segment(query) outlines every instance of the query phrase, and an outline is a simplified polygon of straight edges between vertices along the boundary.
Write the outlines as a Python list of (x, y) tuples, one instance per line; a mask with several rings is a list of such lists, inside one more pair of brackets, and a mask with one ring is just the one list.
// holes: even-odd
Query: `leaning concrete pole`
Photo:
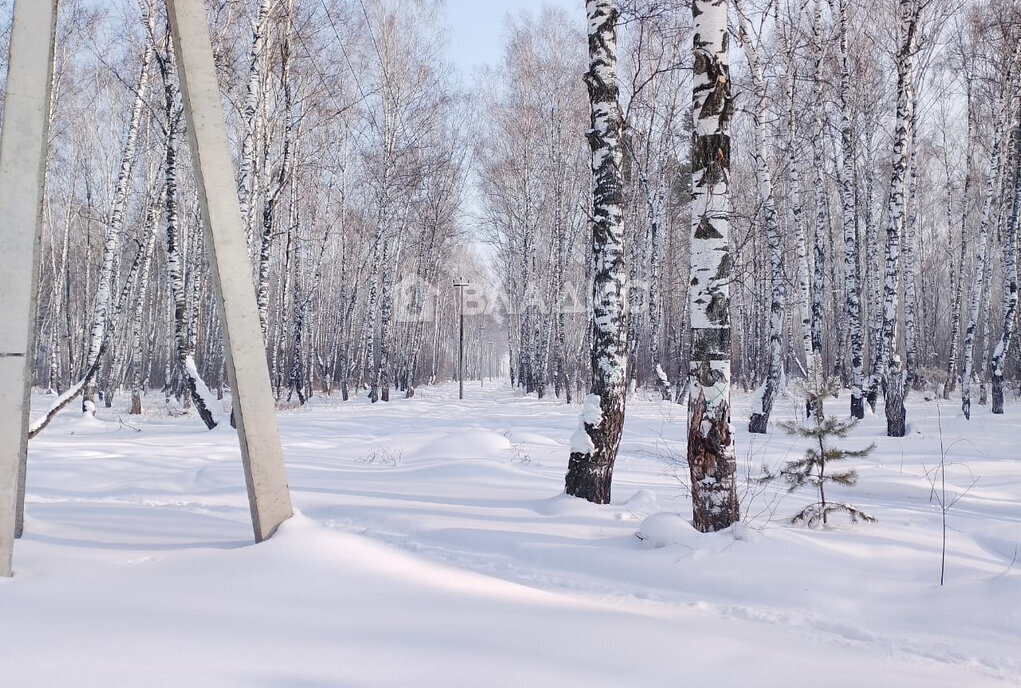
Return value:
[(204, 0), (168, 0), (168, 7), (201, 206), (212, 275), (223, 324), (229, 382), (232, 388), (234, 414), (240, 443), (256, 542), (267, 539), (292, 513), (255, 294), (231, 156), (229, 151), (221, 94), (216, 75)]
[(47, 137), (47, 129), (57, 0), (19, 0), (15, 3), (10, 44), (5, 109), (0, 147), (0, 272), (4, 284), (0, 290), (0, 576), (12, 576), (13, 539), (20, 534), (19, 494), (23, 495), (26, 466), (30, 387), (30, 360), (32, 355), (38, 258)]

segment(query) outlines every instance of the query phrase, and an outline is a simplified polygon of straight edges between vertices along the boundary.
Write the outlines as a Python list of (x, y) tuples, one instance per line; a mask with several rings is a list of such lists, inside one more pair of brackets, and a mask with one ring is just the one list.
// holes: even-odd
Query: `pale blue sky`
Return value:
[(450, 58), (466, 78), (470, 80), (474, 67), (483, 63), (496, 64), (501, 59), (503, 44), (502, 40), (506, 14), (526, 10), (537, 13), (544, 4), (562, 7), (577, 14), (579, 23), (584, 23), (584, 0), (446, 0), (447, 23), (450, 30)]

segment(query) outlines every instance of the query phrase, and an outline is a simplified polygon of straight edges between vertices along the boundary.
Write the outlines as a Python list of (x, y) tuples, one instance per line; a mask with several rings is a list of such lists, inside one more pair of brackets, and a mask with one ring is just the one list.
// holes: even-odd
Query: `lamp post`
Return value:
[(485, 337), (486, 331), (486, 326), (484, 320), (479, 327), (479, 362), (478, 369), (480, 380), (480, 387), (484, 387), (485, 372), (483, 368), (484, 363), (486, 343)]
[(458, 369), (459, 391), (459, 399), (463, 399), (464, 393), (464, 388), (463, 365), (464, 359), (463, 355), (464, 343), (464, 288), (470, 285), (467, 279), (461, 278), (455, 278), (452, 283), (454, 287), (459, 289), (459, 309), (460, 315), (459, 334)]

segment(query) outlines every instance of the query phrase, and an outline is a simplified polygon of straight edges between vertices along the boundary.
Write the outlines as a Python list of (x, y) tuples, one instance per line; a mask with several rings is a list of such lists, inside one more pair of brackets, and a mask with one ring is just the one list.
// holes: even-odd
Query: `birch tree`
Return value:
[(213, 429), (218, 423), (211, 406), (212, 400), (208, 388), (200, 376), (194, 358), (194, 347), (188, 332), (189, 307), (184, 274), (185, 267), (181, 249), (182, 235), (180, 223), (180, 190), (178, 180), (178, 159), (181, 129), (183, 125), (183, 112), (170, 33), (168, 24), (164, 50), (159, 62), (163, 79), (166, 122), (166, 156), (164, 162), (165, 184), (165, 222), (166, 252), (168, 263), (168, 278), (172, 294), (174, 331), (174, 345), (179, 371), (184, 380), (191, 400), (207, 428)]
[[(240, 208), (250, 251), (252, 250), (256, 227), (258, 192), (258, 150), (260, 137), (265, 127), (263, 102), (265, 86), (264, 65), (266, 61), (269, 21), (274, 0), (259, 0), (257, 16), (251, 23), (251, 44), (248, 63), (248, 76), (243, 107), (243, 129), (240, 150), (238, 187)], [(265, 339), (267, 326), (264, 308), (260, 308), (260, 321)]]
[(897, 351), (898, 308), (900, 299), (900, 271), (901, 239), (905, 222), (905, 189), (911, 154), (910, 126), (913, 102), (913, 68), (917, 45), (917, 33), (920, 9), (917, 0), (899, 0), (899, 49), (896, 57), (897, 73), (897, 107), (892, 170), (887, 207), (887, 217), (885, 271), (883, 290), (882, 325), (870, 384), (877, 389), (885, 369), (887, 436), (900, 437), (905, 434), (905, 422), (904, 397), (906, 392), (902, 358)]
[(593, 198), (591, 227), (593, 272), (591, 336), (591, 384), (578, 430), (572, 438), (568, 470), (565, 481), (565, 493), (596, 503), (610, 503), (612, 473), (623, 426), (626, 395), (627, 346), (625, 325), (626, 299), (626, 279), (624, 264), (623, 187), (621, 129), (622, 120), (618, 102), (616, 26), (619, 10), (615, 0), (586, 0), (590, 66), (585, 76), (591, 107), (591, 127), (588, 137), (592, 154)]
[(909, 166), (909, 175), (908, 190), (906, 202), (907, 214), (903, 250), (904, 310), (904, 329), (905, 357), (904, 364), (905, 382), (909, 389), (917, 386), (918, 346), (917, 272), (919, 231), (918, 154), (918, 110), (919, 106), (918, 91), (915, 90), (909, 137), (912, 142)]
[(962, 411), (968, 420), (971, 415), (971, 387), (973, 375), (975, 341), (984, 293), (988, 290), (986, 285), (988, 265), (987, 261), (990, 230), (992, 219), (994, 197), (1001, 186), (1001, 176), (1003, 172), (1002, 153), (1004, 138), (1004, 130), (1011, 130), (1005, 121), (1010, 116), (1009, 111), (1012, 94), (1005, 88), (1000, 99), (996, 122), (994, 127), (990, 166), (981, 208), (974, 281), (972, 291), (969, 317), (963, 337), (961, 374), (962, 392)]
[(145, 242), (141, 276), (132, 315), (130, 334), (131, 338), (130, 349), (132, 374), (130, 387), (131, 395), (131, 404), (129, 413), (135, 415), (142, 413), (142, 396), (144, 392), (145, 363), (144, 358), (144, 343), (142, 329), (146, 303), (150, 287), (150, 277), (156, 243), (159, 233), (157, 229), (159, 211), (165, 206), (165, 184), (159, 184), (160, 192), (147, 209), (143, 229), (146, 238)]
[(1017, 250), (1019, 214), (1021, 214), (1021, 124), (1016, 124), (1013, 133), (1015, 156), (1015, 166), (1013, 178), (1013, 197), (1010, 217), (1007, 224), (1003, 249), (1004, 253), (1005, 279), (1002, 329), (1000, 339), (995, 348), (990, 365), (992, 373), (992, 413), (1001, 415), (1004, 411), (1003, 387), (1005, 360), (1012, 341), (1018, 301), (1018, 281)]
[(770, 276), (768, 369), (765, 381), (755, 396), (749, 424), (749, 433), (766, 433), (769, 417), (781, 383), (783, 346), (782, 347), (785, 289), (783, 270), (783, 247), (773, 193), (773, 185), (769, 164), (769, 135), (767, 131), (767, 95), (765, 79), (758, 48), (753, 42), (753, 31), (743, 0), (733, 0), (739, 21), (741, 42), (751, 71), (755, 103), (753, 111), (755, 134), (755, 174), (760, 193), (762, 218), (769, 252), (769, 264)]
[(861, 286), (859, 271), (859, 245), (857, 233), (854, 180), (854, 160), (855, 154), (851, 116), (851, 71), (849, 66), (847, 0), (839, 0), (839, 39), (841, 64), (839, 93), (841, 158), (839, 167), (842, 231), (844, 247), (845, 275), (844, 291), (849, 333), (851, 368), (850, 413), (854, 419), (864, 418), (864, 333), (862, 313)]
[[(789, 16), (785, 22), (781, 22), (780, 3), (774, 3), (773, 9), (778, 38), (785, 63), (784, 87), (786, 98), (786, 113), (787, 127), (785, 145), (786, 149), (787, 179), (790, 191), (787, 200), (795, 247), (795, 279), (798, 297), (798, 308), (801, 331), (801, 348), (805, 362), (805, 372), (810, 384), (817, 384), (811, 381), (821, 377), (822, 363), (820, 352), (816, 350), (812, 316), (817, 312), (813, 307), (813, 292), (805, 214), (801, 196), (802, 176), (802, 144), (798, 136), (798, 124), (801, 119), (797, 94), (799, 43), (797, 25), (801, 13), (794, 13), (794, 6), (788, 5)], [(815, 410), (810, 398), (806, 398), (805, 413), (810, 416)]]
[[(965, 177), (960, 202), (959, 239), (955, 245), (953, 232), (947, 232), (950, 236), (949, 249), (951, 255), (958, 254), (951, 270), (951, 284), (952, 298), (950, 318), (950, 345), (948, 359), (946, 364), (947, 376), (943, 392), (943, 398), (948, 399), (956, 386), (956, 382), (960, 374), (959, 362), (960, 332), (964, 293), (964, 272), (968, 251), (968, 234), (967, 229), (974, 154), (973, 115), (971, 92), (971, 84), (969, 79), (966, 86), (967, 100), (966, 110), (967, 126), (966, 151), (964, 155)], [(945, 160), (947, 171), (947, 215), (949, 226), (958, 216), (954, 214), (953, 187), (949, 161)], [(945, 149), (950, 148), (945, 143)]]
[(728, 53), (727, 3), (722, 0), (693, 0), (694, 36), (693, 100), (694, 134), (691, 160), (692, 178), (692, 216), (689, 302), (691, 325), (691, 349), (689, 368), (688, 431), (687, 450), (695, 527), (704, 532), (726, 529), (740, 518), (736, 492), (736, 459), (730, 427), (731, 328), (729, 300), (732, 264), (729, 246), (729, 224), (730, 124), (733, 112)]
[[(812, 359), (809, 363), (809, 374), (813, 385), (822, 385), (821, 366), (823, 343), (824, 296), (826, 257), (825, 243), (828, 225), (828, 207), (823, 169), (825, 132), (824, 128), (823, 111), (825, 106), (823, 94), (823, 61), (828, 48), (822, 34), (822, 0), (814, 0), (812, 26), (814, 58), (813, 71), (813, 112), (811, 136), (811, 151), (815, 162), (812, 166), (812, 181), (814, 189), (815, 207), (813, 231), (814, 258), (813, 263), (811, 323)], [(842, 321), (836, 317), (833, 322), (839, 351), (836, 357), (836, 367), (842, 371), (843, 350)], [(830, 265), (836, 267), (836, 257), (831, 255)]]

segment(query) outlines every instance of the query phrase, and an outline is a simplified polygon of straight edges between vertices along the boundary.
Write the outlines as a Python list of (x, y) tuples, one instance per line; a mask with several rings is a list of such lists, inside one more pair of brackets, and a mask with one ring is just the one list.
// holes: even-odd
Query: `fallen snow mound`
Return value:
[(413, 453), (417, 458), (430, 459), (468, 459), (495, 458), (506, 459), (512, 447), (510, 440), (502, 434), (488, 430), (480, 429), (468, 429), (449, 434), (426, 444)]

